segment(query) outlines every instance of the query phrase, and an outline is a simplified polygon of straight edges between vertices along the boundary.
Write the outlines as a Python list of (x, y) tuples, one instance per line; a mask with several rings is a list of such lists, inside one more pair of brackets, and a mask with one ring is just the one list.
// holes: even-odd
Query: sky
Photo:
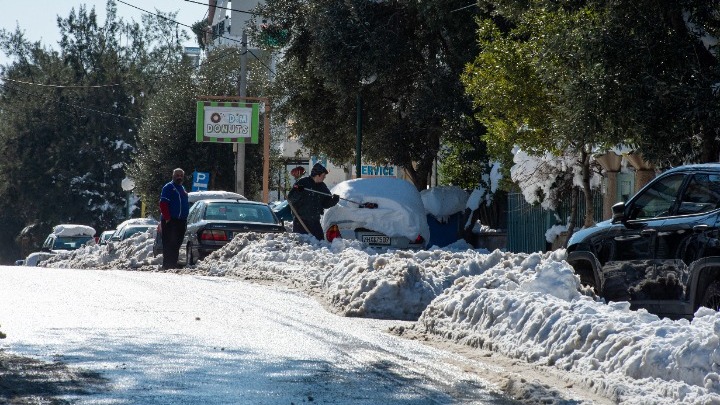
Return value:
[[(94, 7), (101, 24), (105, 19), (106, 0), (41, 0), (37, 2), (29, 3), (12, 0), (0, 0), (2, 11), (0, 15), (0, 29), (14, 31), (17, 25), (24, 31), (27, 38), (32, 41), (41, 41), (44, 45), (55, 47), (60, 38), (59, 30), (57, 26), (57, 16), (66, 18), (73, 7), (77, 11), (82, 3), (89, 9)], [(153, 0), (149, 1), (129, 0), (123, 0), (124, 2), (154, 13), (156, 9), (164, 12), (177, 11), (176, 21), (185, 25), (189, 26), (206, 16), (207, 7), (203, 5), (208, 0), (197, 0), (200, 4), (195, 3), (184, 0)], [(118, 16), (124, 19), (131, 19), (140, 22), (144, 12), (126, 4), (117, 2), (117, 8)], [(0, 64), (5, 64), (9, 62), (6, 56), (0, 52)], [(192, 35), (190, 40), (184, 46), (197, 46)], [(190, 34), (190, 30), (185, 26), (178, 27)]]
[[(433, 247), (418, 251), (375, 251), (355, 240), (337, 239), (330, 244), (304, 234), (239, 234), (223, 248), (181, 274), (228, 276), (248, 280), (263, 279), (277, 284), (298, 286), (325, 303), (332, 311), (345, 316), (413, 321), (411, 328), (449, 341), (493, 351), (509, 357), (568, 373), (569, 384), (605, 397), (618, 404), (720, 404), (720, 313), (704, 308), (699, 309), (692, 321), (662, 319), (643, 310), (631, 311), (627, 302), (607, 303), (580, 285), (579, 279), (565, 260), (567, 256), (564, 249), (543, 253), (516, 253), (476, 249), (461, 240), (443, 248)], [(41, 266), (87, 269), (159, 271), (162, 258), (152, 256), (152, 234), (143, 233), (120, 243), (86, 247), (47, 259)]]

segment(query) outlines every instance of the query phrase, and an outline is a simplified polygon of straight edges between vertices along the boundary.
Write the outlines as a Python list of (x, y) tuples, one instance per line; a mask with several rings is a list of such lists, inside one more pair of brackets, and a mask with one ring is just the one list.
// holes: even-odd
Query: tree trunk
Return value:
[(572, 187), (571, 192), (571, 207), (569, 219), (567, 224), (568, 228), (566, 238), (563, 243), (563, 247), (567, 247), (567, 242), (572, 236), (576, 227), (576, 221), (578, 209), (578, 204), (579, 200), (578, 195), (578, 191), (576, 187)]
[(584, 225), (584, 229), (594, 225), (595, 223), (593, 216), (594, 208), (590, 185), (591, 170), (590, 163), (590, 153), (584, 150), (581, 153), (582, 175), (582, 187), (584, 195), (585, 206)]

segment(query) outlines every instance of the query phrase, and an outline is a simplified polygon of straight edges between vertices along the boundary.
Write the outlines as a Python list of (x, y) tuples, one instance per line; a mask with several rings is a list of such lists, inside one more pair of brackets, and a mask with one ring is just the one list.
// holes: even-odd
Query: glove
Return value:
[(304, 191), (305, 187), (303, 185), (297, 184), (292, 188), (294, 188), (301, 192)]
[(334, 204), (337, 204), (338, 203), (340, 199), (339, 195), (335, 194), (332, 195), (332, 200)]

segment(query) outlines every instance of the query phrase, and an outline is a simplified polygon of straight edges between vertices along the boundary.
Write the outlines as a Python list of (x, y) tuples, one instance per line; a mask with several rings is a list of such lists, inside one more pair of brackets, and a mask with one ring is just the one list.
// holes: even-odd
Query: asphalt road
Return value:
[(482, 377), (495, 371), (451, 352), (386, 333), (389, 327), (404, 324), (400, 322), (340, 317), (327, 312), (315, 300), (300, 293), (231, 279), (144, 272), (78, 270), (0, 266), (0, 329), (8, 335), (0, 344), (6, 352), (48, 362), (61, 362), (75, 375), (91, 376), (91, 383), (82, 388), (53, 392), (54, 399), (83, 404), (390, 404), (514, 404), (495, 383)]

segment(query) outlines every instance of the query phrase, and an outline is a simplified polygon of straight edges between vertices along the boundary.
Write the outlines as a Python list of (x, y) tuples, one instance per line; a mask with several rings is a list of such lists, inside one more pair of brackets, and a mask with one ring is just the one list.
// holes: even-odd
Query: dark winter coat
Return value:
[[(287, 199), (293, 207), (298, 215), (305, 221), (319, 221), (324, 209), (329, 208), (337, 204), (337, 200), (332, 197), (328, 188), (324, 182), (317, 183), (310, 177), (303, 177), (294, 184), (303, 186), (305, 190), (301, 191), (295, 186), (289, 193)], [(322, 195), (308, 190), (314, 190), (327, 195)]]

